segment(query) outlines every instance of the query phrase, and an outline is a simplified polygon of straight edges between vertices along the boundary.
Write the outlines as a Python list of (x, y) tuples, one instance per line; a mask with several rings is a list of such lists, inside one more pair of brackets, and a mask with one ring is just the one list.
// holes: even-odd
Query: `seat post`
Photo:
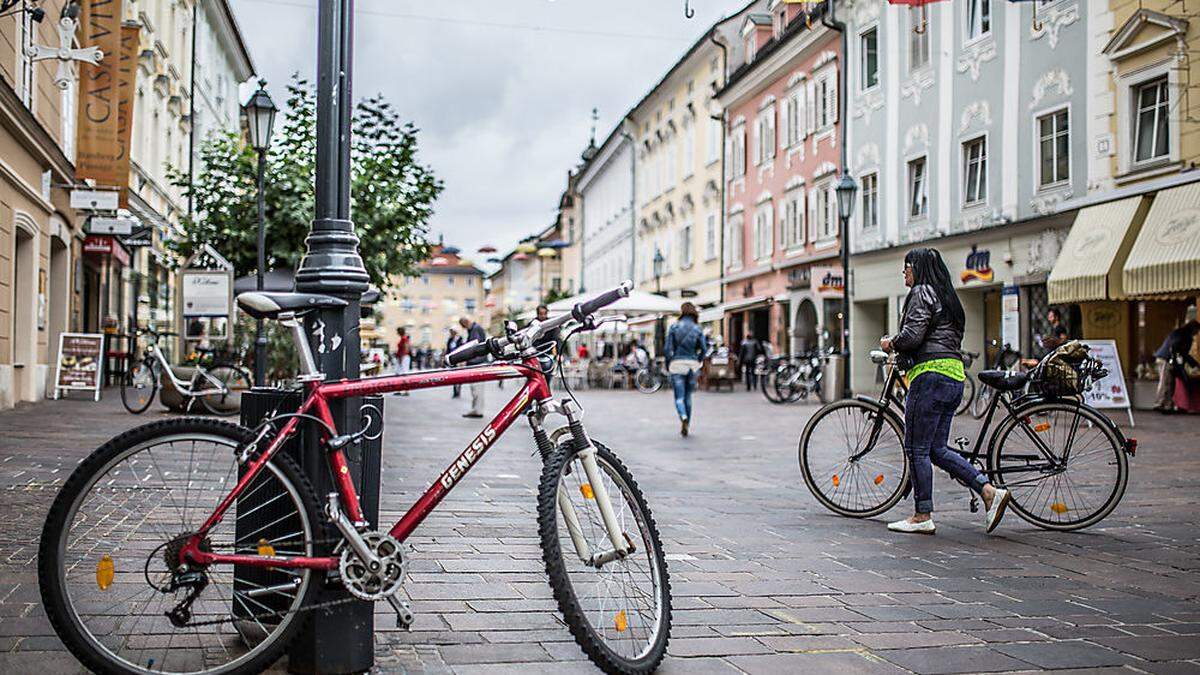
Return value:
[(300, 361), (300, 380), (323, 379), (323, 374), (317, 370), (311, 348), (304, 331), (303, 323), (297, 319), (293, 312), (279, 314), (279, 322), (290, 330)]

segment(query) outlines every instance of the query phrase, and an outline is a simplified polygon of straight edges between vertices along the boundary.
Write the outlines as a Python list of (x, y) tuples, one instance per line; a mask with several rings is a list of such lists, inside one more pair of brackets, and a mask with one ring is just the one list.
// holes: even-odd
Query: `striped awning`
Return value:
[(1120, 271), (1147, 211), (1149, 200), (1141, 195), (1085, 208), (1079, 211), (1047, 282), (1049, 302), (1055, 304), (1121, 299), (1125, 298)]
[(1123, 284), (1126, 293), (1132, 296), (1151, 296), (1200, 292), (1200, 181), (1160, 191), (1156, 196), (1144, 223), (1123, 267)]

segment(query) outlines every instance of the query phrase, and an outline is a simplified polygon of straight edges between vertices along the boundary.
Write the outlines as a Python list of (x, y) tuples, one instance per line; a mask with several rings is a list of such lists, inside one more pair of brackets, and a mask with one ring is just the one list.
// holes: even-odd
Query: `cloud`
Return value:
[[(357, 0), (354, 90), (356, 97), (381, 93), (420, 129), (420, 159), (431, 165), (447, 187), (435, 207), (430, 231), (470, 252), (487, 243), (503, 250), (551, 222), (568, 169), (576, 165), (589, 137), (591, 108), (600, 108), (599, 141), (621, 116), (647, 92), (713, 20), (741, 6), (729, 0), (693, 0), (696, 18), (685, 19), (681, 0), (478, 0), (450, 3), (409, 0)], [(234, 9), (258, 69), (278, 90), (294, 71), (312, 80), (315, 72), (316, 0), (233, 0)]]

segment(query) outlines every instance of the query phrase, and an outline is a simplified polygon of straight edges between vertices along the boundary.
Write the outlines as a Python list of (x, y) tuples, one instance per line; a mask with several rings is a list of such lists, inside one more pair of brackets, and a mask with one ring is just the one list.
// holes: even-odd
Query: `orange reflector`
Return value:
[(617, 632), (624, 632), (628, 627), (628, 623), (626, 614), (624, 610), (620, 610), (614, 617), (614, 624)]
[(102, 590), (107, 590), (113, 583), (115, 572), (114, 562), (110, 555), (106, 554), (98, 561), (96, 568), (96, 580), (98, 587)]
[(594, 493), (590, 483), (584, 483), (580, 485), (580, 490), (585, 499), (594, 499)]
[(1049, 422), (1044, 422), (1038, 424), (1033, 427), (1035, 432), (1043, 432), (1049, 430), (1051, 426)]
[(884, 480), (884, 475), (880, 474), (875, 477), (874, 482), (877, 486), (878, 485), (882, 484)]
[(1059, 502), (1055, 502), (1050, 505), (1051, 510), (1057, 514), (1062, 514), (1068, 512), (1068, 507), (1063, 503)]
[(832, 483), (835, 488), (839, 486), (840, 482), (839, 476), (835, 474), (832, 477)]
[(257, 543), (257, 551), (260, 556), (275, 556), (276, 554), (275, 550), (271, 544), (265, 538), (261, 538)]

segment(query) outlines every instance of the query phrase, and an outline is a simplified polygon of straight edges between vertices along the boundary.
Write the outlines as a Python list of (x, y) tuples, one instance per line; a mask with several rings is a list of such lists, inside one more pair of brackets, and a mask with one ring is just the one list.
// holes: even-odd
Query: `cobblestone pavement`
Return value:
[[(647, 494), (668, 554), (676, 610), (666, 673), (748, 672), (939, 673), (1088, 669), (1093, 672), (1200, 673), (1200, 552), (1195, 505), (1200, 462), (1200, 420), (1139, 414), (1139, 456), (1132, 461), (1129, 491), (1115, 513), (1092, 530), (1068, 534), (1039, 531), (1010, 515), (994, 537), (983, 534), (980, 515), (967, 512), (967, 492), (938, 474), (938, 534), (932, 538), (888, 534), (883, 522), (901, 516), (909, 501), (873, 521), (847, 520), (828, 513), (807, 493), (797, 469), (796, 437), (814, 406), (774, 407), (756, 394), (699, 394), (692, 437), (679, 438), (669, 395), (628, 392), (583, 392), (589, 432), (619, 452)], [(558, 619), (542, 567), (536, 535), (534, 486), (540, 469), (527, 430), (516, 425), (410, 540), (416, 548), (407, 591), (418, 617), (412, 632), (399, 632), (380, 603), (376, 639), (378, 672), (585, 672), (593, 670)], [(102, 402), (44, 402), (0, 414), (0, 673), (73, 673), (79, 668), (59, 643), (40, 609), (35, 572), (36, 541), (48, 504), (68, 473), (93, 447), (122, 429), (161, 417), (162, 412), (133, 417), (121, 410), (117, 391), (109, 391)], [(383, 521), (392, 522), (479, 429), (459, 416), (466, 406), (440, 390), (387, 399)], [(498, 410), (510, 388), (488, 391), (488, 410)]]

